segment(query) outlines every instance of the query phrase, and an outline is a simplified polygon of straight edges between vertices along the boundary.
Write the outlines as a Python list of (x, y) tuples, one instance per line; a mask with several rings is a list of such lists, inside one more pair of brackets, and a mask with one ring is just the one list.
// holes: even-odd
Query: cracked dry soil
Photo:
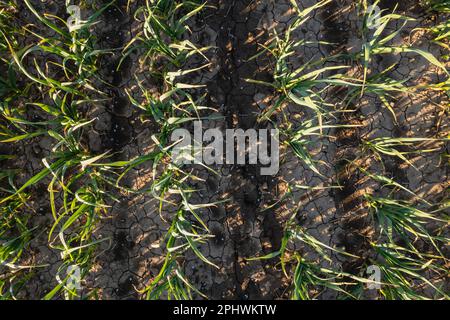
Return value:
[[(217, 176), (202, 168), (196, 168), (198, 176), (205, 180), (191, 183), (199, 191), (191, 198), (194, 203), (206, 203), (228, 200), (217, 206), (200, 211), (202, 217), (215, 237), (200, 247), (202, 254), (220, 267), (216, 270), (207, 265), (191, 252), (187, 252), (183, 261), (185, 274), (195, 287), (212, 299), (289, 299), (290, 283), (281, 270), (277, 259), (249, 261), (245, 258), (265, 255), (280, 249), (285, 226), (294, 211), (297, 223), (323, 243), (362, 257), (358, 259), (344, 257), (331, 251), (332, 262), (323, 261), (300, 242), (293, 246), (323, 267), (336, 266), (347, 272), (359, 273), (368, 258), (373, 257), (369, 244), (374, 231), (373, 224), (363, 197), (365, 193), (384, 194), (380, 185), (369, 181), (358, 171), (349, 169), (346, 165), (349, 160), (376, 171), (382, 169), (422, 197), (433, 203), (449, 197), (448, 163), (443, 165), (439, 155), (449, 149), (448, 143), (438, 152), (417, 155), (412, 159), (418, 171), (399, 160), (389, 160), (384, 169), (367, 159), (357, 157), (361, 141), (383, 136), (406, 137), (417, 135), (444, 137), (450, 135), (448, 114), (442, 111), (449, 103), (448, 97), (429, 90), (417, 95), (399, 94), (395, 107), (397, 124), (387, 109), (370, 96), (355, 100), (352, 113), (342, 113), (334, 120), (336, 124), (355, 124), (358, 128), (329, 129), (330, 139), (312, 138), (311, 151), (319, 162), (318, 167), (323, 176), (315, 174), (291, 152), (283, 149), (279, 173), (275, 176), (261, 176), (258, 165), (214, 165)], [(282, 33), (292, 20), (294, 12), (288, 0), (210, 0), (206, 8), (188, 22), (192, 32), (185, 36), (199, 47), (212, 46), (206, 55), (211, 62), (209, 69), (197, 71), (190, 81), (206, 85), (193, 93), (199, 97), (205, 95), (205, 105), (216, 111), (204, 111), (204, 115), (219, 115), (216, 120), (203, 121), (207, 127), (226, 129), (273, 128), (273, 123), (282, 126), (286, 119), (294, 125), (308, 119), (309, 111), (289, 103), (267, 122), (257, 122), (260, 113), (275, 101), (277, 93), (270, 88), (244, 81), (250, 79), (273, 82), (273, 62), (267, 53), (258, 55), (275, 30)], [(159, 271), (164, 259), (165, 235), (170, 226), (165, 219), (171, 212), (158, 213), (158, 202), (149, 194), (132, 194), (114, 190), (117, 199), (95, 233), (96, 239), (109, 238), (98, 246), (95, 264), (83, 285), (88, 290), (96, 288), (101, 299), (141, 299), (140, 292)], [(121, 62), (121, 52), (116, 50), (101, 61), (101, 74), (107, 83), (98, 85), (108, 96), (105, 103), (98, 103), (86, 111), (90, 118), (98, 118), (85, 140), (90, 149), (99, 154), (113, 149), (115, 160), (127, 160), (146, 153), (154, 144), (151, 137), (157, 128), (156, 124), (142, 120), (142, 112), (129, 103), (128, 92), (137, 100), (143, 100), (136, 83), (140, 80), (157, 95), (161, 93), (160, 83), (139, 67), (139, 53), (134, 53)], [(358, 19), (353, 1), (336, 0), (312, 13), (306, 24), (292, 35), (296, 39), (316, 41), (299, 49), (292, 62), (298, 65), (338, 53), (351, 52), (358, 44)], [(136, 33), (139, 25), (127, 11), (128, 1), (116, 1), (116, 5), (105, 11), (95, 29), (100, 49), (122, 48)], [(24, 298), (40, 298), (56, 285), (55, 274), (61, 261), (58, 253), (48, 245), (44, 234), (32, 241), (33, 260), (36, 264), (47, 263), (48, 267), (40, 268), (24, 289)], [(376, 62), (376, 69), (383, 71), (395, 60), (399, 64), (389, 72), (394, 79), (410, 78), (409, 83), (443, 80), (443, 73), (419, 58), (404, 54), (397, 56), (389, 55)], [(23, 167), (29, 177), (38, 172), (41, 157), (51, 152), (47, 140), (36, 138), (32, 144), (20, 143), (17, 152), (24, 155), (18, 162), (2, 164), (7, 167)], [(44, 212), (33, 218), (36, 224), (45, 230), (51, 221), (45, 183), (41, 183), (34, 191), (33, 207)], [(138, 188), (150, 184), (152, 177), (151, 163), (133, 169), (124, 180), (128, 186)], [(399, 1), (399, 11), (418, 18), (407, 30), (432, 23), (415, 5), (416, 1)], [(295, 190), (289, 198), (284, 198), (289, 185), (324, 186), (341, 185), (340, 189)], [(424, 36), (414, 41), (421, 47), (439, 55), (443, 49), (430, 45)], [(324, 100), (340, 102), (346, 92), (324, 92)], [(325, 290), (319, 298), (336, 298), (336, 292)], [(394, 1), (381, 1), (380, 7), (393, 9)], [(33, 21), (25, 6), (22, 13), (24, 21)], [(140, 1), (132, 1), (128, 10), (132, 12), (140, 5)], [(407, 41), (408, 35), (403, 33), (396, 38), (398, 42)], [(318, 1), (301, 1), (302, 8), (312, 5)], [(188, 69), (197, 64), (190, 60), (183, 68)], [(58, 11), (57, 1), (46, 1), (52, 3)], [(353, 66), (351, 72), (362, 72)], [(332, 43), (323, 46), (319, 41)]]

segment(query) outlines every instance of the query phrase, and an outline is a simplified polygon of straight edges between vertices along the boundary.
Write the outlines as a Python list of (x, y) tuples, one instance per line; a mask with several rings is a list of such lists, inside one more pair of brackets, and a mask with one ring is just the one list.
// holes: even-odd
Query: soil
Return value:
[[(449, 150), (448, 144), (435, 152), (415, 155), (411, 160), (419, 171), (399, 160), (386, 160), (386, 169), (370, 156), (361, 156), (362, 141), (384, 136), (401, 137), (423, 136), (444, 137), (450, 134), (448, 113), (449, 97), (436, 92), (426, 91), (419, 95), (399, 94), (396, 99), (395, 109), (397, 124), (387, 109), (373, 97), (367, 96), (355, 100), (349, 108), (356, 111), (352, 113), (342, 113), (334, 120), (336, 124), (354, 124), (358, 128), (330, 129), (328, 133), (332, 138), (324, 139), (312, 138), (310, 147), (315, 159), (320, 160), (318, 167), (323, 176), (316, 175), (288, 149), (284, 150), (279, 173), (275, 176), (260, 176), (260, 165), (216, 165), (212, 168), (221, 174), (215, 175), (202, 168), (195, 168), (196, 174), (205, 181), (191, 183), (199, 190), (191, 200), (195, 204), (229, 200), (221, 204), (200, 212), (215, 238), (199, 248), (205, 256), (220, 267), (217, 271), (188, 251), (184, 258), (184, 271), (190, 282), (211, 299), (288, 299), (291, 286), (275, 259), (250, 261), (245, 258), (265, 255), (280, 249), (286, 223), (293, 213), (297, 213), (297, 223), (323, 243), (359, 255), (360, 259), (348, 258), (330, 251), (333, 262), (323, 261), (315, 252), (298, 242), (292, 247), (322, 266), (331, 266), (357, 274), (377, 255), (369, 247), (376, 228), (363, 197), (365, 193), (386, 195), (387, 191), (379, 184), (369, 181), (355, 167), (360, 166), (372, 172), (384, 172), (432, 203), (448, 198), (449, 182), (449, 166), (441, 162), (441, 155)], [(273, 62), (267, 53), (261, 54), (261, 45), (267, 42), (275, 30), (282, 32), (291, 23), (294, 12), (288, 0), (210, 0), (206, 9), (189, 21), (192, 32), (185, 36), (198, 46), (213, 46), (206, 54), (212, 65), (208, 69), (199, 71), (189, 79), (207, 86), (193, 91), (195, 97), (206, 95), (205, 102), (213, 111), (204, 111), (204, 116), (219, 115), (218, 119), (204, 121), (205, 127), (226, 129), (273, 128), (273, 123), (283, 126), (285, 116), (294, 126), (311, 117), (310, 111), (288, 103), (267, 122), (257, 122), (264, 106), (275, 102), (278, 93), (267, 87), (245, 81), (251, 79), (273, 82)], [(139, 24), (127, 10), (128, 1), (123, 0), (104, 12), (100, 23), (95, 26), (95, 34), (100, 40), (98, 49), (111, 49), (112, 53), (101, 61), (101, 76), (106, 82), (98, 85), (107, 95), (105, 101), (89, 106), (87, 113), (94, 122), (93, 129), (86, 134), (86, 144), (93, 153), (113, 152), (113, 160), (128, 160), (146, 153), (155, 146), (151, 136), (158, 130), (154, 120), (144, 121), (143, 112), (130, 103), (128, 94), (138, 101), (144, 100), (137, 85), (138, 80), (157, 95), (161, 94), (160, 80), (150, 77), (139, 65), (139, 53), (133, 53), (123, 61), (120, 49), (133, 38)], [(168, 207), (161, 215), (158, 209), (159, 203), (149, 193), (134, 194), (110, 188), (110, 192), (117, 198), (95, 231), (95, 239), (110, 239), (98, 245), (95, 263), (83, 285), (85, 292), (96, 289), (100, 299), (141, 299), (140, 291), (157, 275), (164, 260), (165, 235), (170, 226), (167, 218), (173, 213)], [(357, 8), (352, 0), (336, 0), (314, 12), (304, 26), (293, 34), (293, 38), (332, 43), (328, 45), (317, 43), (300, 48), (291, 63), (299, 66), (313, 58), (320, 59), (334, 54), (351, 52), (359, 42)], [(39, 268), (23, 290), (23, 298), (40, 298), (56, 285), (55, 275), (62, 261), (58, 251), (48, 246), (46, 233), (52, 224), (45, 179), (32, 192), (33, 222), (43, 233), (32, 241), (30, 260), (45, 267)], [(391, 59), (398, 59), (398, 66), (388, 73), (394, 79), (407, 79), (409, 84), (445, 79), (441, 71), (415, 56), (403, 54), (399, 57), (387, 57), (378, 61), (375, 69), (381, 71), (391, 64)], [(15, 153), (21, 155), (19, 159), (2, 162), (3, 168), (24, 168), (23, 182), (41, 169), (41, 159), (51, 152), (50, 142), (35, 137), (32, 143), (18, 143)], [(398, 1), (397, 11), (418, 18), (405, 29), (406, 36), (400, 35), (394, 40), (402, 44), (410, 41), (409, 33), (418, 26), (427, 26), (445, 18), (431, 19), (415, 1)], [(132, 170), (124, 179), (123, 184), (134, 189), (145, 189), (152, 183), (152, 163), (146, 163)], [(444, 55), (444, 49), (431, 44), (425, 33), (414, 39), (415, 45), (439, 56)], [(295, 190), (291, 197), (284, 198), (288, 184), (315, 187), (342, 186), (338, 189)], [(324, 92), (326, 100), (339, 103), (347, 92)], [(26, 22), (34, 22), (34, 17), (23, 4), (19, 15)], [(380, 1), (380, 7), (393, 10), (396, 1)], [(319, 298), (336, 298), (335, 293), (325, 290)], [(197, 63), (193, 58), (181, 67), (187, 70)], [(136, 10), (143, 1), (131, 1), (130, 11)], [(304, 0), (299, 6), (306, 7), (318, 1)], [(355, 63), (350, 72), (360, 73), (362, 68)], [(408, 195), (400, 191), (397, 197), (407, 199)], [(1, 154), (11, 154), (0, 144)]]

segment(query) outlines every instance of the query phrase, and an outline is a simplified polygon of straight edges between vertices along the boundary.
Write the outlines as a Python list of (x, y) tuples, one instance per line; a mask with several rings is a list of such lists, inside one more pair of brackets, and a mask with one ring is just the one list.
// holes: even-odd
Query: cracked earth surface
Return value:
[[(258, 165), (249, 166), (213, 165), (216, 175), (203, 168), (193, 168), (202, 181), (191, 181), (191, 186), (199, 191), (192, 196), (191, 202), (201, 204), (227, 200), (214, 207), (200, 210), (200, 214), (215, 237), (199, 247), (203, 255), (220, 267), (216, 269), (202, 262), (193, 252), (186, 252), (182, 263), (186, 277), (205, 295), (214, 299), (284, 299), (289, 297), (290, 284), (275, 259), (249, 261), (245, 258), (265, 255), (280, 249), (286, 223), (295, 212), (296, 223), (321, 242), (362, 257), (357, 259), (346, 257), (329, 250), (332, 261), (324, 261), (313, 251), (300, 242), (292, 244), (293, 248), (325, 268), (332, 266), (348, 272), (359, 272), (367, 260), (376, 256), (368, 244), (374, 232), (372, 222), (363, 194), (386, 195), (387, 191), (347, 164), (349, 159), (370, 172), (382, 172), (411, 189), (420, 197), (434, 203), (448, 198), (449, 182), (449, 166), (442, 161), (441, 154), (449, 151), (448, 143), (439, 145), (436, 152), (415, 155), (411, 160), (415, 168), (400, 160), (390, 159), (383, 168), (369, 157), (361, 156), (361, 141), (382, 137), (447, 137), (450, 133), (448, 114), (449, 97), (431, 90), (418, 94), (398, 93), (394, 108), (397, 119), (374, 97), (369, 94), (353, 102), (351, 113), (341, 113), (333, 120), (335, 124), (354, 124), (357, 128), (327, 129), (328, 138), (311, 137), (310, 148), (322, 175), (317, 175), (283, 145), (279, 173), (275, 176), (260, 176)], [(212, 46), (206, 54), (212, 65), (189, 76), (188, 82), (205, 85), (192, 93), (197, 97), (206, 95), (204, 104), (213, 110), (204, 110), (202, 116), (217, 116), (204, 122), (204, 127), (226, 129), (273, 128), (274, 124), (283, 126), (286, 118), (294, 126), (311, 118), (313, 112), (288, 103), (267, 122), (257, 122), (258, 115), (275, 102), (277, 93), (266, 87), (244, 81), (250, 79), (271, 82), (273, 77), (273, 62), (267, 54), (256, 56), (275, 31), (283, 32), (291, 22), (294, 13), (290, 1), (252, 0), (210, 0), (207, 8), (188, 22), (192, 32), (185, 36), (200, 47)], [(84, 290), (98, 289), (99, 297), (105, 299), (137, 299), (143, 297), (139, 292), (157, 275), (164, 261), (166, 233), (169, 229), (172, 211), (169, 205), (160, 214), (158, 201), (149, 193), (138, 194), (114, 190), (117, 199), (102, 219), (94, 235), (96, 239), (108, 239), (97, 246), (95, 263), (83, 284)], [(138, 101), (145, 99), (140, 93), (138, 82), (143, 83), (155, 96), (162, 95), (160, 84), (139, 67), (139, 52), (135, 52), (121, 62), (121, 51), (114, 51), (102, 61), (102, 76), (108, 83), (98, 84), (107, 95), (106, 99), (85, 110), (90, 119), (97, 119), (85, 138), (91, 150), (99, 154), (113, 149), (115, 161), (127, 160), (146, 153), (155, 146), (151, 137), (159, 127), (142, 117), (142, 112), (130, 103), (128, 94)], [(361, 41), (357, 35), (359, 22), (353, 1), (338, 0), (314, 11), (304, 26), (293, 34), (293, 38), (327, 42), (332, 45), (315, 43), (302, 46), (291, 59), (293, 64), (299, 66), (310, 60), (359, 49)], [(122, 48), (136, 33), (140, 25), (127, 11), (127, 1), (119, 1), (102, 14), (102, 22), (94, 27), (100, 49)], [(40, 298), (56, 285), (55, 275), (61, 262), (59, 253), (47, 245), (47, 238), (44, 232), (32, 242), (29, 259), (38, 265), (45, 264), (25, 287), (24, 297)], [(398, 66), (388, 72), (390, 77), (400, 80), (407, 78), (409, 85), (443, 81), (445, 75), (436, 67), (431, 66), (423, 59), (410, 54), (391, 55), (375, 62), (379, 73), (398, 61)], [(411, 41), (420, 48), (441, 56), (444, 50), (430, 44), (421, 32), (411, 33), (414, 28), (432, 23), (410, 4), (415, 1), (402, 1), (398, 10), (418, 19), (393, 40), (399, 44)], [(24, 155), (20, 160), (9, 165), (25, 168), (24, 181), (41, 167), (41, 159), (51, 152), (50, 143), (44, 138), (30, 144), (21, 143), (17, 152)], [(40, 195), (32, 201), (34, 223), (47, 231), (51, 220), (45, 181), (33, 190)], [(122, 183), (137, 190), (146, 188), (152, 181), (152, 164), (146, 162), (128, 173)], [(322, 96), (329, 102), (340, 102), (346, 93), (327, 91)], [(191, 69), (205, 63), (194, 56), (182, 68)], [(313, 190), (295, 189), (288, 197), (284, 197), (292, 185), (313, 187)], [(361, 74), (361, 67), (353, 63), (347, 74)], [(335, 292), (325, 290), (319, 297), (323, 299), (337, 297)], [(25, 21), (30, 21), (30, 14), (25, 7), (20, 14)], [(304, 9), (318, 1), (309, 0), (299, 3)], [(409, 199), (407, 192), (398, 192), (398, 199)], [(394, 1), (382, 1), (381, 5), (389, 9)], [(56, 1), (45, 6), (58, 12)], [(140, 4), (133, 0), (129, 11), (135, 10)], [(338, 185), (342, 188), (329, 188)]]

